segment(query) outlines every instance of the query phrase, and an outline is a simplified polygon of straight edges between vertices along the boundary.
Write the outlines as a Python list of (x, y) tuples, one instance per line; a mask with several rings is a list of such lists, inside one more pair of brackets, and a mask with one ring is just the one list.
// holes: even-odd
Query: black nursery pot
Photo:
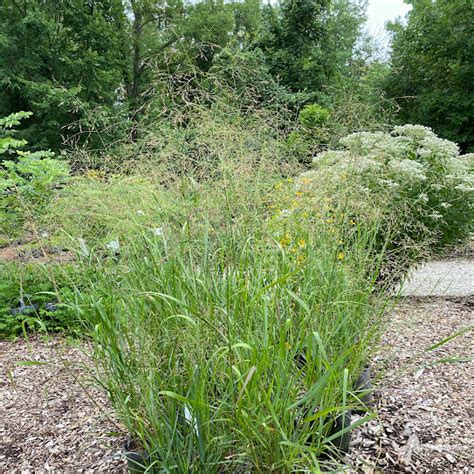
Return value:
[(362, 402), (367, 406), (370, 406), (372, 403), (372, 391), (373, 387), (371, 381), (371, 375), (370, 368), (368, 367), (362, 371), (356, 382), (354, 387), (356, 392), (363, 392), (359, 397)]
[[(352, 413), (351, 410), (347, 410), (345, 413), (340, 415), (335, 419), (330, 431), (329, 436), (335, 435), (344, 429), (349, 427), (351, 424)], [(349, 447), (351, 438), (351, 432), (347, 431), (334, 438), (331, 442), (337, 448), (342, 452), (346, 453), (349, 451)]]
[(147, 467), (150, 463), (150, 458), (149, 454), (145, 451), (141, 449), (136, 448), (131, 440), (125, 443), (124, 456), (127, 461), (128, 468), (130, 473), (141, 473), (145, 472)]

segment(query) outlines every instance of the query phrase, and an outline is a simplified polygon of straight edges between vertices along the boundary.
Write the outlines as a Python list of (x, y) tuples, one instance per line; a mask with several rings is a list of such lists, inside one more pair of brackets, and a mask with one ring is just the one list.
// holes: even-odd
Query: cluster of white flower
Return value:
[(316, 155), (313, 159), (313, 164), (318, 165), (324, 165), (324, 166), (341, 163), (350, 158), (347, 151), (335, 150), (331, 150), (327, 151), (324, 151)]
[(455, 188), (453, 188), (459, 191), (467, 193), (471, 193), (474, 192), (474, 186), (472, 185), (470, 186), (466, 184), (460, 184), (456, 185)]
[(404, 136), (413, 139), (417, 140), (421, 140), (429, 136), (435, 136), (431, 128), (425, 126), (419, 125), (406, 124), (406, 125), (394, 127), (392, 135), (397, 136)]
[(372, 157), (368, 156), (368, 157), (359, 156), (357, 157), (353, 157), (352, 160), (347, 160), (341, 164), (341, 169), (347, 172), (348, 171), (356, 173), (360, 173), (375, 172), (382, 169), (382, 165)]
[(416, 161), (408, 159), (404, 159), (400, 160), (391, 160), (389, 163), (389, 167), (391, 171), (395, 172), (395, 175), (399, 174), (398, 180), (407, 181), (423, 181), (427, 179), (426, 172), (424, 165)]
[(383, 162), (391, 158), (407, 156), (411, 149), (410, 140), (405, 137), (399, 136), (396, 137), (382, 132), (358, 132), (350, 135), (342, 139), (341, 143), (351, 152), (358, 155), (365, 155), (373, 158), (381, 162)]
[[(336, 183), (342, 175), (355, 177), (350, 184), (356, 196), (369, 189), (374, 196), (378, 196), (380, 205), (387, 207), (388, 216), (406, 207), (399, 204), (404, 202), (409, 204), (410, 216), (401, 217), (416, 225), (424, 225), (438, 235), (448, 228), (450, 235), (456, 233), (453, 227), (466, 225), (466, 218), (473, 210), (473, 199), (465, 194), (474, 192), (474, 154), (461, 155), (458, 145), (450, 141), (438, 137), (430, 128), (419, 125), (405, 125), (397, 127), (390, 133), (377, 132), (373, 133), (365, 132), (351, 134), (341, 140), (342, 150), (321, 152), (314, 160), (314, 177), (318, 176), (327, 182)], [(390, 190), (391, 199), (387, 199), (386, 192)]]
[(458, 156), (459, 154), (459, 148), (457, 144), (434, 136), (428, 136), (421, 140), (420, 145), (417, 151), (418, 156), (422, 159), (430, 161), (433, 160), (438, 160), (447, 161)]

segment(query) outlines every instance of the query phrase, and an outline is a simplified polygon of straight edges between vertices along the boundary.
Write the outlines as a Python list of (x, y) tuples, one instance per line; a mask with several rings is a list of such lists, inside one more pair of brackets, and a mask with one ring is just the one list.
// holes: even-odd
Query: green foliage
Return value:
[(35, 149), (48, 148), (58, 150), (62, 141), (61, 133), (71, 136), (78, 129), (64, 130), (64, 126), (86, 117), (97, 106), (104, 105), (113, 106), (117, 101), (117, 91), (121, 85), (127, 58), (124, 37), (125, 16), (121, 0), (96, 1), (87, 5), (80, 1), (65, 2), (30, 0), (4, 0), (0, 7), (0, 115), (6, 115), (24, 109), (34, 111), (34, 117), (22, 131), (22, 136), (35, 145)]
[(330, 112), (326, 109), (317, 104), (306, 105), (300, 112), (299, 115), (299, 120), (302, 126), (310, 130), (322, 126), (328, 122), (330, 116)]
[(314, 59), (314, 52), (319, 50), (325, 31), (325, 16), (329, 7), (329, 0), (311, 0), (304, 2), (296, 0), (285, 0), (281, 4), (273, 6), (269, 4), (263, 9), (263, 19), (262, 30), (256, 44), (263, 50), (267, 58), (272, 74), (280, 79), (283, 85), (293, 91), (308, 89), (313, 91), (320, 89), (323, 82), (321, 71), (318, 75), (315, 70), (320, 66)]
[(286, 150), (289, 156), (295, 157), (301, 162), (307, 164), (311, 163), (312, 155), (314, 150), (314, 146), (313, 135), (303, 130), (292, 130), (288, 135), (285, 145)]
[(64, 2), (32, 0), (5, 0), (0, 8), (0, 115), (8, 115), (22, 109), (34, 111), (34, 119), (21, 130), (22, 137), (34, 144), (35, 149), (48, 148), (58, 151), (64, 140), (70, 145), (86, 145), (90, 149), (103, 149), (129, 132), (135, 139), (140, 131), (136, 125), (144, 105), (150, 97), (157, 71), (172, 73), (195, 68), (206, 71), (212, 66), (215, 54), (228, 45), (240, 46), (245, 42), (252, 41), (259, 26), (260, 0), (244, 0), (236, 2), (225, 2), (221, 0), (201, 0), (197, 2), (150, 0), (101, 0), (86, 4), (81, 1)]
[[(24, 140), (19, 140), (14, 138), (15, 130), (12, 130), (12, 128), (20, 124), (22, 119), (30, 117), (33, 114), (30, 112), (18, 112), (5, 117), (0, 119), (0, 155), (9, 154), (13, 153), (18, 149), (26, 145), (27, 142)], [(4, 158), (2, 155), (2, 162)]]
[(350, 76), (352, 60), (364, 15), (361, 2), (318, 0), (304, 2), (289, 0), (277, 6), (261, 6), (260, 0), (246, 0), (231, 2), (208, 0), (186, 3), (181, 1), (137, 0), (122, 2), (118, 0), (101, 0), (89, 6), (77, 1), (70, 3), (6, 0), (0, 9), (0, 69), (2, 79), (0, 97), (0, 113), (9, 114), (25, 107), (34, 112), (34, 119), (21, 128), (19, 138), (25, 138), (33, 144), (34, 149), (49, 148), (59, 150), (63, 139), (70, 145), (100, 152), (128, 137), (135, 141), (142, 132), (142, 120), (146, 108), (167, 90), (161, 90), (163, 73), (169, 77), (186, 73), (197, 78), (210, 69), (238, 93), (252, 102), (245, 107), (257, 105), (292, 112), (279, 127), (291, 128), (289, 121), (296, 117), (301, 105), (317, 101), (329, 109), (333, 105), (324, 90), (329, 86), (339, 86)]
[(225, 3), (224, 0), (206, 0), (191, 4), (188, 10), (189, 14), (189, 19), (184, 26), (187, 36), (192, 37), (195, 44), (196, 51), (194, 55), (198, 66), (204, 70), (208, 70), (212, 63), (212, 59), (216, 51), (227, 44), (229, 40), (229, 33), (233, 31), (234, 27), (234, 16), (229, 4)]
[(13, 262), (0, 262), (0, 270), (2, 277), (0, 284), (0, 339), (19, 336), (27, 333), (36, 332), (40, 333), (63, 332), (76, 335), (80, 335), (80, 326), (73, 311), (58, 301), (58, 296), (63, 300), (71, 299), (73, 292), (71, 284), (71, 278), (75, 273), (75, 269), (57, 265), (48, 267), (33, 263), (29, 264)]
[(49, 201), (56, 186), (64, 182), (68, 175), (69, 169), (66, 163), (53, 158), (54, 154), (49, 151), (38, 151), (34, 152), (22, 151), (18, 148), (25, 146), (25, 141), (18, 141), (11, 137), (12, 132), (11, 128), (19, 124), (21, 119), (29, 116), (32, 114), (21, 112), (0, 120), (0, 154), (7, 154), (9, 159), (0, 161), (0, 233), (10, 237), (21, 231), (25, 222), (37, 216)]
[(274, 79), (270, 72), (263, 53), (259, 48), (247, 49), (241, 49), (228, 46), (215, 56), (210, 74), (215, 76), (214, 83), (219, 83), (234, 94), (242, 106), (251, 110), (255, 108), (276, 109), (281, 115), (288, 106), (292, 99), (291, 94)]
[(351, 133), (363, 130), (372, 131), (387, 130), (393, 119), (393, 104), (385, 99), (377, 90), (375, 86), (370, 85), (366, 87), (362, 85), (356, 87), (351, 85), (347, 87), (327, 88), (323, 102), (330, 105), (330, 110), (317, 104), (306, 106), (299, 113), (299, 125), (289, 133), (286, 143), (287, 155), (297, 158), (301, 163), (309, 164), (316, 154), (329, 147), (339, 147), (340, 139)]
[(474, 147), (474, 134), (472, 124), (474, 120), (474, 88), (472, 78), (474, 74), (474, 9), (471, 0), (412, 1), (413, 8), (408, 16), (407, 25), (397, 24), (392, 25), (393, 39), (391, 65), (391, 73), (386, 83), (387, 93), (398, 101), (401, 107), (399, 118), (401, 123), (418, 123), (432, 127), (436, 133), (445, 138), (459, 143), (464, 150)]
[(301, 92), (320, 93), (324, 87), (340, 81), (347, 72), (347, 66), (350, 62), (364, 19), (364, 3), (345, 0), (332, 1), (328, 0), (285, 0), (274, 6), (270, 4), (263, 7), (261, 29), (255, 43), (265, 54), (272, 74), (290, 91)]

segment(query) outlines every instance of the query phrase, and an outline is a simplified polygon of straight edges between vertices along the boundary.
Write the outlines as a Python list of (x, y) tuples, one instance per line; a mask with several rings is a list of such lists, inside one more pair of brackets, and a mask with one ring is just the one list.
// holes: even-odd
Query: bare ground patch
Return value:
[(64, 263), (76, 260), (76, 255), (72, 251), (65, 248), (45, 246), (41, 247), (32, 247), (27, 244), (14, 243), (0, 249), (0, 262), (24, 262), (39, 263), (43, 264), (48, 263)]

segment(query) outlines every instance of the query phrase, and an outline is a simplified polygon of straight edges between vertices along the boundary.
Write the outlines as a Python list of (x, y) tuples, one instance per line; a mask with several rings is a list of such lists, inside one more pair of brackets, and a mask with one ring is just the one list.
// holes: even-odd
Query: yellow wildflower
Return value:
[(288, 246), (291, 242), (291, 238), (286, 234), (280, 239), (280, 244), (283, 248), (284, 247)]
[(344, 252), (339, 252), (337, 256), (338, 260), (342, 261), (345, 257), (345, 256)]
[(305, 239), (300, 239), (298, 243), (300, 247), (304, 248), (306, 246), (306, 242)]

